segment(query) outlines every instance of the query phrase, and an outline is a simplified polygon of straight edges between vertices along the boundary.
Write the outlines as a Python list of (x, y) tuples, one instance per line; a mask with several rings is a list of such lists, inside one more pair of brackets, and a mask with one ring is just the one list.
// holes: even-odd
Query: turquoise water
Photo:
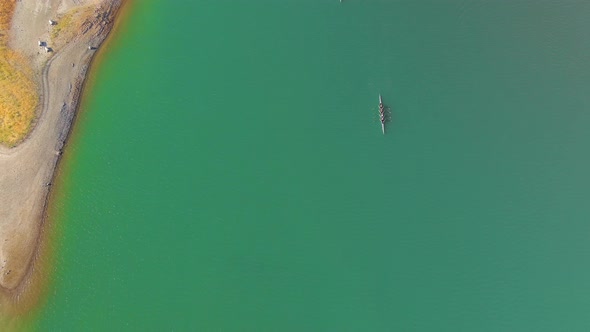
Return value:
[[(50, 290), (34, 326), (45, 331), (115, 330), (272, 331), (581, 331), (590, 329), (590, 244), (589, 167), (590, 44), (588, 40), (590, 5), (574, 1), (343, 1), (178, 1), (136, 0), (129, 19), (101, 63), (66, 152), (53, 205), (58, 226), (57, 259)], [(386, 135), (382, 135), (376, 112), (379, 92), (392, 112)]]

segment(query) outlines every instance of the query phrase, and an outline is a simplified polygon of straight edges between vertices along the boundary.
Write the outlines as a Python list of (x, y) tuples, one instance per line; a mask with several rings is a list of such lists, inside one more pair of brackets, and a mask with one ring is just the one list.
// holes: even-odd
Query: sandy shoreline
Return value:
[[(112, 29), (115, 17), (123, 0), (23, 0), (17, 3), (10, 33), (10, 47), (25, 54), (31, 61), (40, 90), (40, 102), (35, 126), (25, 141), (12, 149), (0, 146), (0, 302), (1, 310), (10, 305), (17, 305), (32, 273), (33, 262), (40, 242), (47, 200), (57, 165), (77, 110), (84, 82), (92, 59), (96, 51), (88, 46), (99, 47)], [(60, 39), (51, 37), (56, 34), (51, 30), (60, 25), (59, 18), (79, 11), (83, 13), (81, 25), (63, 26), (74, 30)], [(48, 53), (37, 44), (40, 39), (46, 42), (54, 51)], [(57, 25), (49, 26), (49, 20), (57, 20)]]

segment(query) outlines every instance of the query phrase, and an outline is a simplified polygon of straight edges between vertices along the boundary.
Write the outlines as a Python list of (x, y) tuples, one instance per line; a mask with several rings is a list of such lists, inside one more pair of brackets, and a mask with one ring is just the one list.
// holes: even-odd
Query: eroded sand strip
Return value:
[[(0, 293), (2, 306), (17, 302), (26, 284), (26, 279), (31, 273), (32, 261), (38, 246), (47, 198), (56, 166), (76, 111), (83, 83), (91, 60), (96, 51), (88, 46), (97, 47), (102, 43), (112, 28), (115, 16), (123, 0), (22, 0), (17, 3), (10, 33), (10, 46), (27, 55), (33, 65), (41, 91), (37, 122), (26, 140), (15, 148), (0, 147)], [(61, 39), (52, 40), (50, 20), (56, 20), (59, 26), (59, 18), (78, 8), (82, 8), (81, 14), (72, 16), (80, 22), (68, 22), (69, 26), (62, 29), (74, 29)], [(40, 39), (46, 41), (54, 52), (47, 52), (37, 44)]]

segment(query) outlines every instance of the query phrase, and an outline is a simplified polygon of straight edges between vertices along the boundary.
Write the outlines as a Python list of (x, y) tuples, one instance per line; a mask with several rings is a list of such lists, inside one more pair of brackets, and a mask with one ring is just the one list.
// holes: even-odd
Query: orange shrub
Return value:
[(8, 30), (10, 26), (11, 18), (15, 8), (16, 0), (0, 0), (0, 143), (9, 146), (14, 146), (24, 139), (28, 133), (35, 117), (35, 113), (38, 103), (38, 95), (36, 85), (32, 78), (33, 74), (29, 63), (25, 57), (7, 47), (7, 39)]

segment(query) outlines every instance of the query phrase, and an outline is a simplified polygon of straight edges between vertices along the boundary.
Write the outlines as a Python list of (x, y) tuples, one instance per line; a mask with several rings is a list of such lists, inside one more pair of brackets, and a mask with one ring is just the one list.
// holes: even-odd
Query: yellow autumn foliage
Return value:
[(8, 32), (12, 15), (16, 4), (16, 0), (2, 0), (0, 3), (0, 143), (10, 147), (14, 146), (24, 139), (30, 130), (35, 117), (35, 113), (39, 100), (37, 88), (33, 77), (33, 73), (29, 62), (25, 57), (7, 47), (8, 39)]

